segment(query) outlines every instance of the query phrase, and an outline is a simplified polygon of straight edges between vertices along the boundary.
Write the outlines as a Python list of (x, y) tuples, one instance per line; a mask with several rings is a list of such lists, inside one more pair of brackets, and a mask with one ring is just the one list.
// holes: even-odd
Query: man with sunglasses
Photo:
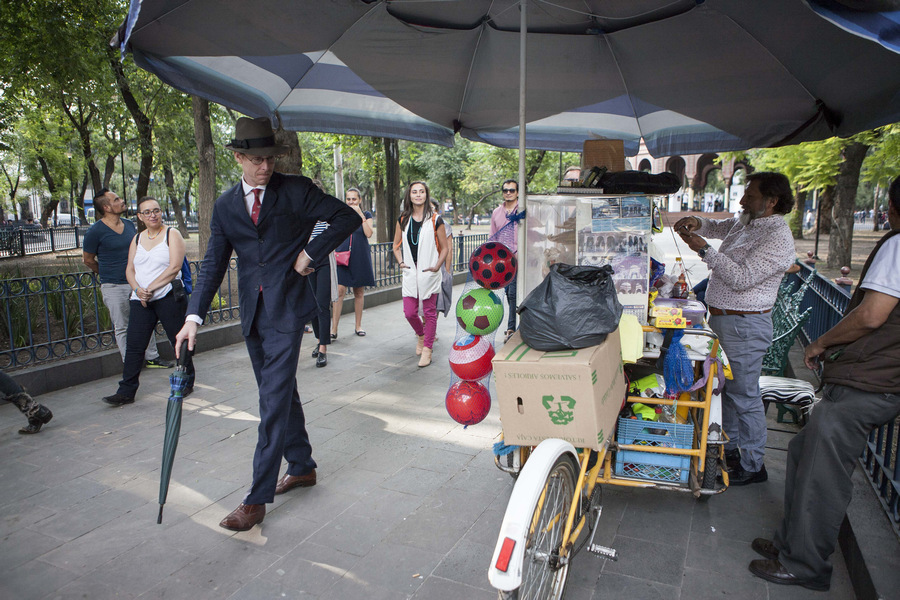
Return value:
[[(507, 246), (513, 254), (517, 254), (518, 228), (518, 183), (512, 179), (508, 179), (501, 185), (502, 203), (493, 211), (490, 222), (490, 239), (501, 242)], [(506, 285), (505, 292), (509, 306), (508, 325), (505, 335), (505, 341), (509, 341), (516, 329), (516, 319), (517, 299), (516, 295), (517, 275)]]
[[(262, 522), (266, 512), (266, 504), (274, 501), (274, 496), (297, 487), (308, 487), (316, 484), (316, 472), (297, 385), (298, 358), (304, 326), (317, 312), (317, 303), (306, 276), (314, 271), (310, 262), (323, 259), (361, 225), (361, 218), (347, 204), (321, 191), (309, 178), (273, 172), (275, 157), (287, 152), (289, 147), (277, 144), (269, 118), (241, 118), (237, 120), (235, 138), (225, 148), (232, 152), (242, 171), (241, 181), (217, 198), (212, 212), (208, 247), (188, 308), (184, 326), (175, 339), (178, 351), (184, 339), (193, 351), (197, 331), (229, 267), (233, 251), (238, 257), (238, 286), (242, 328), (259, 390), (260, 425), (253, 463), (252, 484), (242, 503), (219, 523), (222, 528), (243, 532)], [(310, 235), (318, 220), (330, 225), (310, 242)], [(287, 473), (278, 481), (282, 457), (288, 461)]]
[[(95, 197), (93, 202), (96, 213), (101, 216), (86, 233), (83, 242), (83, 263), (99, 276), (103, 301), (109, 311), (114, 330), (115, 340), (124, 363), (127, 333), (130, 311), (130, 298), (132, 291), (125, 274), (128, 261), (129, 249), (137, 229), (131, 220), (121, 218), (128, 211), (125, 202), (115, 193), (103, 187)], [(174, 362), (161, 359), (158, 352), (155, 336), (151, 336), (145, 355), (145, 367), (150, 368), (174, 368)]]

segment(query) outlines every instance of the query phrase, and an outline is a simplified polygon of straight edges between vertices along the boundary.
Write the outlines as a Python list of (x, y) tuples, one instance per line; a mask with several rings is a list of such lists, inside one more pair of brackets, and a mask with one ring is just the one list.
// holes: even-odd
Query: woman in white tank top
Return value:
[[(116, 393), (103, 399), (106, 403), (117, 406), (133, 403), (139, 384), (139, 377), (143, 362), (144, 349), (154, 333), (157, 322), (161, 322), (171, 343), (175, 346), (175, 336), (184, 324), (187, 298), (173, 290), (173, 280), (183, 293), (180, 280), (185, 251), (184, 241), (177, 229), (167, 227), (163, 222), (161, 210), (157, 201), (150, 197), (144, 197), (138, 205), (138, 218), (147, 228), (137, 235), (130, 247), (126, 277), (132, 289), (123, 376)], [(184, 392), (185, 397), (193, 391), (193, 376)], [(192, 374), (193, 366), (188, 357), (189, 370)]]

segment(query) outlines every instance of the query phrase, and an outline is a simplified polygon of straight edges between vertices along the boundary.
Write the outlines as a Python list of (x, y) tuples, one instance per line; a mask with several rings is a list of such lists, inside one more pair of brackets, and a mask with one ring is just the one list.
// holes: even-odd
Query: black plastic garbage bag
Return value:
[(623, 308), (618, 300), (612, 276), (614, 271), (611, 266), (575, 266), (558, 263), (550, 266), (550, 273), (527, 297), (519, 307), (520, 323), (519, 330), (525, 343), (532, 348), (543, 351), (552, 351), (587, 347), (603, 343), (607, 334), (617, 329)]

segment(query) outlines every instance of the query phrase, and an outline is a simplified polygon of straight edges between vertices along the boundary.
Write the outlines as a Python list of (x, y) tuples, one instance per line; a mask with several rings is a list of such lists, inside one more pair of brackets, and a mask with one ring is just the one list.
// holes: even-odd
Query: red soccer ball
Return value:
[(480, 380), (492, 371), (492, 359), (495, 354), (493, 346), (486, 337), (466, 335), (454, 342), (449, 353), (449, 361), (451, 369), (460, 379), (471, 381)]
[(477, 382), (461, 380), (453, 384), (447, 392), (445, 404), (449, 415), (457, 422), (464, 425), (473, 425), (482, 421), (489, 412), (491, 400), (489, 392), (485, 386)]
[(490, 241), (481, 245), (471, 254), (469, 262), (469, 270), (476, 283), (484, 288), (494, 290), (506, 287), (516, 275), (517, 269), (517, 259), (507, 246), (499, 242)]

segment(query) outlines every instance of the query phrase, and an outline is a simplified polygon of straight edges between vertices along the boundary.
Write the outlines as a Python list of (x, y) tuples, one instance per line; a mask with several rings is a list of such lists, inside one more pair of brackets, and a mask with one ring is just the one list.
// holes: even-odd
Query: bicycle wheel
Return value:
[(558, 600), (563, 597), (572, 553), (568, 555), (569, 562), (560, 565), (559, 557), (560, 545), (568, 513), (574, 497), (576, 476), (578, 472), (577, 465), (570, 455), (563, 455), (556, 460), (544, 483), (544, 487), (532, 511), (531, 526), (526, 541), (521, 586), (511, 592), (501, 592), (499, 596), (502, 600)]

